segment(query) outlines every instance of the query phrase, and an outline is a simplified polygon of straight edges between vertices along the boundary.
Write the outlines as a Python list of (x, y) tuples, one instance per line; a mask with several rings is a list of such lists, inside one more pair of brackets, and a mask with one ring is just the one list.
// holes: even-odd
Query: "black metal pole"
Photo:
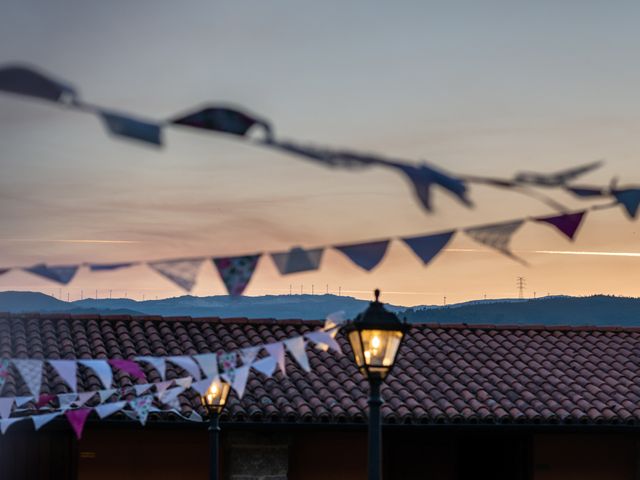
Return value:
[(220, 434), (219, 415), (217, 412), (211, 412), (210, 415), (209, 429), (210, 445), (211, 450), (210, 453), (210, 480), (218, 480), (219, 476), (219, 438)]
[(381, 471), (382, 467), (381, 429), (381, 423), (380, 408), (382, 404), (382, 400), (380, 394), (381, 380), (377, 379), (370, 379), (370, 394), (368, 402), (369, 406), (369, 438), (368, 445), (369, 449), (368, 468), (368, 480), (382, 480), (382, 475)]

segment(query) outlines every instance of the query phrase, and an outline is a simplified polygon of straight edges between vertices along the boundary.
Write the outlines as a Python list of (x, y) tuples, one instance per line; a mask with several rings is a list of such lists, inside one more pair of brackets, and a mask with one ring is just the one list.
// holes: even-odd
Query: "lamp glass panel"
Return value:
[(401, 331), (385, 330), (362, 330), (360, 333), (362, 341), (364, 362), (375, 369), (387, 369), (392, 366), (403, 335)]
[(360, 331), (354, 330), (349, 333), (348, 337), (354, 354), (356, 365), (361, 369), (364, 365), (363, 355), (362, 348), (362, 344), (360, 340)]
[(202, 402), (204, 406), (214, 407), (218, 407), (222, 408), (226, 403), (229, 391), (230, 386), (226, 382), (222, 382), (219, 380), (214, 380), (209, 387), (205, 393), (201, 398)]

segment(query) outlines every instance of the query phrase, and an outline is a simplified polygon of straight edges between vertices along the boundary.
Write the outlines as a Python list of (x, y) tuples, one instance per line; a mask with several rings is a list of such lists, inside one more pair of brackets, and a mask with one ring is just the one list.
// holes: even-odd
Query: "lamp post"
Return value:
[(405, 320), (404, 324), (394, 313), (387, 311), (379, 300), (380, 291), (375, 289), (375, 301), (371, 302), (368, 308), (356, 317), (354, 321), (345, 327), (353, 353), (355, 362), (361, 372), (368, 380), (370, 385), (369, 410), (368, 480), (378, 480), (382, 479), (381, 470), (381, 425), (380, 408), (382, 404), (380, 393), (381, 384), (394, 365), (399, 347), (408, 328)]
[(207, 410), (209, 417), (209, 427), (208, 427), (211, 451), (210, 454), (210, 480), (218, 480), (219, 476), (219, 436), (220, 432), (219, 419), (220, 414), (225, 407), (230, 390), (230, 385), (217, 379), (211, 383), (205, 394), (200, 397), (202, 405)]

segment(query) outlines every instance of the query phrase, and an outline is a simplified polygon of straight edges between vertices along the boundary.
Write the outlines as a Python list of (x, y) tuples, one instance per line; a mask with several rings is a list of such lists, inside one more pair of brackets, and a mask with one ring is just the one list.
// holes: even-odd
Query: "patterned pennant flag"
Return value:
[(305, 337), (313, 342), (317, 345), (324, 345), (327, 349), (330, 348), (338, 353), (342, 353), (341, 348), (333, 336), (330, 332), (322, 331), (318, 330), (318, 331), (311, 332), (304, 334)]
[(526, 263), (517, 257), (510, 251), (509, 246), (510, 241), (515, 232), (522, 226), (525, 220), (516, 220), (518, 221), (507, 222), (476, 227), (468, 228), (463, 231), (473, 239), (482, 244), (492, 248), (522, 263)]
[(171, 281), (187, 291), (191, 291), (196, 282), (199, 271), (204, 259), (186, 259), (162, 261), (152, 262), (148, 264), (153, 269)]
[(586, 212), (582, 210), (582, 212), (546, 217), (538, 217), (533, 220), (549, 224), (557, 228), (562, 233), (571, 240), (573, 240), (576, 233), (582, 222)]
[(240, 350), (239, 354), (243, 364), (246, 365), (251, 365), (257, 356), (262, 347), (260, 346), (256, 346), (252, 347), (245, 348)]
[(48, 360), (49, 364), (55, 369), (58, 374), (65, 382), (74, 392), (77, 390), (77, 365), (76, 361), (72, 360)]
[(299, 247), (295, 247), (287, 252), (272, 253), (271, 256), (277, 268), (281, 275), (316, 270), (318, 269), (321, 261), (324, 250), (323, 248), (310, 249), (306, 250)]
[(29, 417), (15, 417), (13, 418), (9, 418), (0, 420), (0, 433), (5, 434), (9, 427), (13, 425), (15, 423), (22, 420), (25, 420)]
[(11, 413), (14, 402), (14, 397), (0, 397), (0, 419), (5, 419), (9, 417)]
[(0, 362), (0, 392), (2, 392), (3, 387), (9, 375), (9, 360), (1, 357)]
[(233, 351), (234, 352), (230, 352), (221, 354), (218, 358), (221, 369), (224, 372), (235, 369), (237, 365), (237, 352)]
[(269, 356), (264, 358), (256, 361), (251, 365), (251, 367), (270, 378), (273, 374), (277, 365), (275, 357)]
[(153, 401), (153, 395), (147, 395), (142, 397), (138, 397), (130, 401), (129, 404), (136, 414), (138, 419), (143, 426), (145, 425), (149, 412), (151, 406)]
[(43, 365), (43, 361), (32, 359), (14, 359), (13, 363), (19, 372), (32, 395), (36, 398), (39, 398), (40, 389), (41, 389)]
[(445, 247), (454, 235), (455, 231), (450, 231), (445, 233), (426, 235), (427, 236), (405, 237), (402, 239), (422, 261), (425, 266)]
[(389, 240), (359, 244), (336, 246), (334, 248), (346, 255), (351, 261), (365, 270), (370, 271), (378, 265), (383, 258), (387, 250)]
[(152, 384), (146, 383), (148, 384), (134, 385), (134, 387), (133, 387), (137, 397), (148, 391), (152, 386)]
[(53, 413), (37, 415), (32, 416), (31, 418), (34, 424), (34, 427), (37, 432), (40, 428), (50, 422), (54, 419), (62, 414), (62, 412), (55, 412)]
[(140, 141), (158, 146), (162, 146), (161, 129), (159, 125), (126, 116), (112, 112), (100, 111), (100, 115), (108, 131), (113, 135)]
[(91, 408), (82, 408), (75, 410), (68, 410), (64, 412), (65, 415), (76, 435), (78, 440), (81, 440), (83, 430), (87, 419), (92, 410)]
[(110, 271), (117, 270), (123, 268), (127, 268), (136, 264), (132, 262), (127, 262), (125, 263), (121, 263), (99, 264), (90, 264), (89, 267), (90, 271)]
[(261, 255), (251, 255), (223, 258), (214, 258), (213, 261), (229, 294), (233, 296), (239, 296), (243, 293), (249, 283), (257, 265), (259, 259)]
[(121, 410), (126, 406), (127, 402), (125, 401), (120, 401), (118, 402), (110, 403), (99, 405), (94, 408), (101, 420)]
[(140, 356), (135, 358), (136, 360), (145, 362), (151, 364), (158, 372), (163, 381), (166, 377), (166, 363), (163, 357)]
[(110, 389), (112, 384), (113, 378), (113, 374), (111, 368), (106, 360), (95, 360), (78, 360), (78, 364), (79, 363), (90, 369), (94, 372), (101, 382), (106, 389)]
[(69, 85), (54, 79), (30, 67), (19, 65), (8, 65), (0, 70), (0, 90), (13, 93), (35, 97), (56, 102), (65, 101), (69, 102), (77, 96), (75, 89)]
[(44, 264), (39, 264), (34, 266), (22, 269), (31, 273), (48, 279), (58, 283), (66, 285), (73, 279), (78, 269), (78, 265), (62, 266), (48, 266)]
[(167, 360), (182, 368), (184, 370), (197, 380), (201, 379), (201, 375), (200, 370), (197, 363), (190, 357), (186, 356), (173, 356), (167, 358)]
[(285, 352), (283, 344), (280, 342), (276, 342), (278, 343), (273, 343), (264, 345), (264, 347), (270, 355), (274, 358), (278, 365), (283, 375), (286, 375), (285, 358)]
[(200, 367), (204, 373), (206, 378), (213, 378), (218, 376), (218, 366), (217, 355), (214, 353), (207, 353), (203, 354), (194, 355), (193, 357)]
[(72, 403), (76, 401), (78, 396), (76, 393), (68, 393), (64, 394), (59, 394), (58, 396), (59, 406), (60, 410), (65, 410), (69, 408), (71, 408)]
[(615, 198), (624, 208), (630, 219), (635, 219), (637, 214), (640, 203), (640, 189), (626, 189), (624, 190), (614, 190), (612, 193)]
[(310, 367), (308, 358), (306, 353), (305, 344), (305, 339), (301, 336), (299, 336), (286, 340), (283, 342), (287, 349), (291, 354), (302, 369), (309, 373)]
[(117, 368), (130, 375), (143, 381), (147, 381), (144, 373), (138, 364), (130, 360), (122, 359), (111, 359), (107, 361), (111, 366)]
[(252, 126), (259, 125), (263, 127), (269, 140), (271, 137), (271, 129), (269, 124), (265, 121), (251, 116), (242, 112), (228, 108), (220, 107), (208, 107), (170, 121), (174, 124), (183, 125), (208, 130), (221, 132), (235, 135), (244, 136)]

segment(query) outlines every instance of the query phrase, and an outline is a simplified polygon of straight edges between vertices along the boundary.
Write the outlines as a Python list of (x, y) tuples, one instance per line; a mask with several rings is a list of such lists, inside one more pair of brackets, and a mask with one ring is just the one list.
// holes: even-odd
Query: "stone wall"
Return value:
[(288, 480), (289, 449), (290, 440), (288, 434), (278, 433), (229, 432), (225, 436), (224, 459), (224, 480)]

